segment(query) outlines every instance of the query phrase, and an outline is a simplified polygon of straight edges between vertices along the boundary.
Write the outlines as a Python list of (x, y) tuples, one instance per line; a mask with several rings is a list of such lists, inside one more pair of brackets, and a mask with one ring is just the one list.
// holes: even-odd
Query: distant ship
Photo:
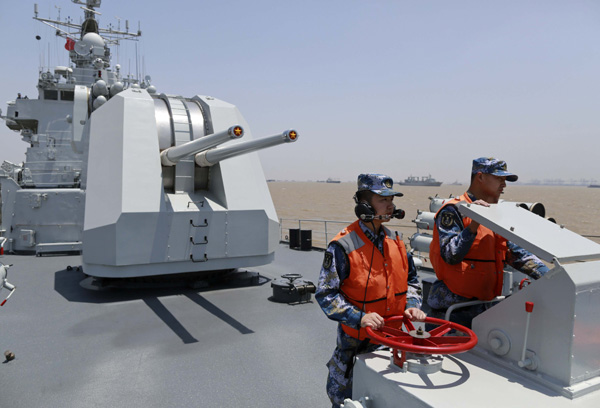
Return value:
[(416, 186), (439, 186), (443, 183), (436, 180), (429, 175), (428, 176), (424, 176), (420, 178), (418, 177), (410, 176), (403, 181), (397, 183), (401, 185)]
[(600, 188), (600, 184), (591, 184), (587, 186), (590, 188)]
[(336, 179), (328, 178), (326, 181), (326, 183), (341, 183), (341, 181)]

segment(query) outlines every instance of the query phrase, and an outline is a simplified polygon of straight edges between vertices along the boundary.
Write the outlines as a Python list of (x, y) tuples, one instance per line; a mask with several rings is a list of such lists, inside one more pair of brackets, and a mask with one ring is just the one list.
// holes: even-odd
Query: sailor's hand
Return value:
[(420, 322), (425, 320), (427, 316), (426, 313), (421, 310), (417, 308), (409, 308), (404, 311), (404, 316), (412, 321), (418, 321)]
[(378, 329), (382, 327), (384, 324), (384, 319), (378, 314), (374, 312), (370, 313), (368, 313), (363, 316), (361, 320), (361, 327), (370, 327), (374, 329)]
[(490, 204), (483, 200), (479, 199), (471, 203), (473, 204), (480, 205), (485, 207), (489, 207), (490, 205)]

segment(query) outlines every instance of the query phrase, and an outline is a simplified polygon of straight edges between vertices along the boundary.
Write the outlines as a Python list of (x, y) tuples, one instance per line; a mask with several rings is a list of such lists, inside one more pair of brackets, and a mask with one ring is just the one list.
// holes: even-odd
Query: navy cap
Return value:
[(376, 194), (383, 196), (395, 196), (399, 197), (403, 196), (403, 194), (392, 189), (393, 185), (393, 180), (388, 176), (381, 174), (376, 174), (370, 173), (368, 174), (360, 174), (357, 181), (358, 191), (370, 191)]
[(497, 176), (501, 176), (506, 177), (506, 180), (512, 182), (517, 181), (518, 176), (514, 174), (507, 171), (507, 165), (505, 161), (496, 159), (492, 157), (481, 157), (473, 160), (472, 170), (472, 174), (483, 173), (491, 174)]

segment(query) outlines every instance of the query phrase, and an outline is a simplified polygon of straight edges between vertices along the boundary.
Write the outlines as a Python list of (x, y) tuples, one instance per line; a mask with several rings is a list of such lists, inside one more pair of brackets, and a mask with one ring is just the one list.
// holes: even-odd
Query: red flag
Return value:
[(66, 50), (70, 51), (74, 49), (75, 42), (76, 41), (72, 39), (68, 37), (67, 36), (67, 40), (64, 47), (65, 47)]

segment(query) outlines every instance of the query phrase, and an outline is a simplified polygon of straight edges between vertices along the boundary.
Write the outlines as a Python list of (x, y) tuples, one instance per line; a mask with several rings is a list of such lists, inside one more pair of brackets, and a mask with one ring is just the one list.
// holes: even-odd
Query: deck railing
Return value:
[[(280, 240), (285, 242), (289, 241), (290, 234), (289, 229), (298, 229), (302, 231), (310, 230), (312, 237), (312, 247), (325, 249), (330, 241), (343, 228), (354, 221), (340, 221), (330, 220), (308, 219), (296, 219), (280, 218)], [(386, 223), (385, 226), (392, 230), (396, 230), (403, 235), (403, 239), (408, 245), (408, 239), (412, 234), (416, 232), (416, 225), (413, 223)]]
[[(298, 219), (280, 218), (280, 241), (289, 242), (290, 233), (289, 229), (298, 229), (302, 231), (311, 230), (312, 249), (325, 249), (330, 241), (343, 228), (354, 221), (343, 221), (310, 219)], [(398, 223), (390, 222), (385, 224), (390, 230), (402, 233), (402, 238), (406, 245), (407, 250), (411, 250), (409, 238), (415, 233), (418, 232), (417, 227), (414, 223)], [(599, 244), (600, 244), (600, 235), (581, 235)], [(428, 253), (417, 252), (414, 254), (423, 259), (428, 266)], [(432, 234), (432, 231), (420, 229), (419, 232)]]

